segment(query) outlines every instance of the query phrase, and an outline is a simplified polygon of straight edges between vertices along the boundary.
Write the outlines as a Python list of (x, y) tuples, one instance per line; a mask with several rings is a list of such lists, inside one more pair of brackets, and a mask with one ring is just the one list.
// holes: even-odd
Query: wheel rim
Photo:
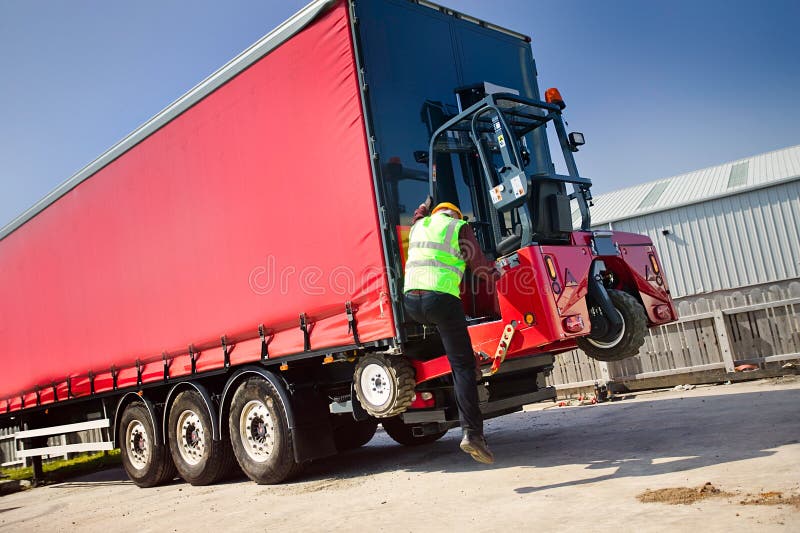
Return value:
[(360, 380), (360, 386), (365, 399), (370, 405), (377, 406), (385, 405), (390, 399), (392, 395), (392, 384), (390, 376), (384, 367), (374, 363), (366, 366), (362, 372)]
[(598, 348), (603, 349), (610, 349), (616, 346), (621, 342), (626, 330), (624, 317), (617, 309), (617, 313), (622, 321), (622, 326), (620, 331), (618, 335), (613, 339), (609, 341), (602, 341), (594, 339), (590, 337), (586, 337), (587, 342)]
[(150, 461), (151, 452), (151, 448), (149, 440), (144, 424), (138, 420), (132, 420), (128, 425), (126, 429), (126, 438), (128, 457), (131, 464), (135, 469), (140, 470), (144, 469)]
[(275, 428), (274, 421), (266, 405), (261, 400), (252, 400), (245, 405), (240, 415), (239, 432), (240, 440), (246, 452), (253, 461), (262, 462), (267, 460), (273, 451), (275, 443)]
[(179, 415), (176, 427), (176, 434), (178, 438), (177, 447), (181, 458), (187, 463), (191, 465), (196, 465), (201, 462), (206, 448), (204, 427), (200, 418), (196, 413), (190, 410), (185, 410)]

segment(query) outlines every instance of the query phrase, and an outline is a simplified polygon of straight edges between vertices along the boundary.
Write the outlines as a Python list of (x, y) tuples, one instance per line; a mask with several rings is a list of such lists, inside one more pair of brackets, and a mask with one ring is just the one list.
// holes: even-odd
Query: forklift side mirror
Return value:
[(417, 163), (426, 164), (429, 162), (429, 152), (422, 150), (418, 150), (413, 152), (414, 159)]

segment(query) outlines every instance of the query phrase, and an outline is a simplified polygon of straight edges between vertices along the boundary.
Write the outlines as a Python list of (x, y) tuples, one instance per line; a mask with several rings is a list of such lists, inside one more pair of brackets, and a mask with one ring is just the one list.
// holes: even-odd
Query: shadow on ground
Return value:
[(548, 468), (566, 465), (587, 465), (586, 470), (616, 470), (586, 479), (566, 480), (557, 484), (516, 487), (515, 492), (525, 494), (561, 487), (582, 485), (610, 479), (659, 475), (772, 455), (776, 447), (800, 442), (800, 389), (778, 390), (610, 404), (586, 407), (517, 413), (487, 422), (486, 433), (497, 460), (495, 466), (484, 466), (473, 462), (458, 450), (459, 430), (452, 430), (439, 442), (419, 448), (405, 448), (394, 444), (386, 435), (377, 436), (367, 447), (311, 464), (301, 481), (328, 478), (346, 478), (384, 471), (401, 470), (412, 473), (440, 472), (453, 473), (492, 468), (500, 469), (512, 467)]
[[(772, 455), (776, 447), (800, 442), (800, 389), (789, 389), (617, 403), (592, 406), (517, 413), (486, 422), (486, 434), (498, 461), (492, 466), (478, 465), (459, 450), (460, 431), (452, 430), (438, 442), (420, 447), (402, 447), (380, 431), (368, 446), (311, 463), (300, 477), (283, 485), (294, 485), (301, 493), (306, 485), (310, 487), (325, 481), (354, 479), (371, 474), (400, 471), (415, 474), (437, 472), (447, 474), (489, 469), (522, 468), (549, 468), (567, 465), (586, 465), (585, 470), (615, 470), (590, 477), (537, 486), (521, 486), (513, 489), (520, 495), (561, 487), (578, 486), (611, 479), (638, 477), (678, 472)], [(60, 483), (51, 488), (67, 488), (112, 485), (132, 485), (121, 468), (114, 468)], [(240, 474), (221, 484), (251, 483)], [(171, 485), (182, 485), (182, 481), (176, 479)]]

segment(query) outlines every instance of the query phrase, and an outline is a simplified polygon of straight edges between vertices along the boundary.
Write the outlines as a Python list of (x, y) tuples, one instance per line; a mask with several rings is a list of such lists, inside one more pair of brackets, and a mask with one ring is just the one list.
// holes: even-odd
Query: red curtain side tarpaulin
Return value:
[(74, 375), (108, 370), (111, 366), (131, 368), (137, 358), (151, 358), (230, 335), (256, 334), (259, 323), (279, 331), (269, 349), (272, 357), (304, 350), (298, 319), (303, 312), (316, 324), (311, 334), (312, 349), (352, 344), (343, 307), (349, 299), (357, 309), (358, 329), (362, 342), (393, 337), (394, 330), (346, 3), (342, 2), (276, 49), (47, 208), (0, 243), (0, 352), (2, 356), (0, 399)]

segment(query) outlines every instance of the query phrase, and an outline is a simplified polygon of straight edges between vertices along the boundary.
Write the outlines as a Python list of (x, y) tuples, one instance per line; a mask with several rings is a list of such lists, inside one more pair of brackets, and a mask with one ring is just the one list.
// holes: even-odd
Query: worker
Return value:
[(409, 237), (408, 259), (405, 265), (404, 298), (407, 315), (416, 322), (435, 325), (439, 333), (451, 367), (456, 399), (463, 436), (460, 448), (478, 462), (489, 464), (494, 463), (494, 457), (486, 442), (483, 431), (483, 421), (479, 406), (476, 377), (476, 362), (460, 295), (460, 285), (467, 265), (476, 277), (492, 282), (499, 276), (492, 261), (488, 260), (483, 254), (472, 229), (466, 222), (458, 206), (447, 202), (438, 204), (429, 215), (431, 197), (415, 211)]

